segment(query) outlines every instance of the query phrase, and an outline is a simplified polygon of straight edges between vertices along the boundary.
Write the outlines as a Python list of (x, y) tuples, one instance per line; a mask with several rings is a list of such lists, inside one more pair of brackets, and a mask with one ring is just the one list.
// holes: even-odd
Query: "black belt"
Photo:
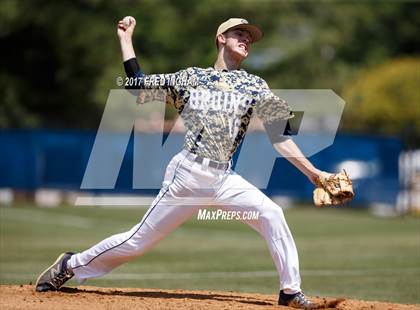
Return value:
[[(230, 162), (222, 162), (211, 160), (212, 159), (207, 159), (208, 161), (208, 166), (219, 170), (225, 170), (229, 168), (230, 166)], [(200, 156), (193, 153), (193, 152), (187, 150), (183, 150), (186, 151), (188, 153), (187, 156), (190, 159), (195, 162), (202, 164), (206, 158)]]
[[(217, 169), (222, 170), (226, 170), (229, 166), (229, 162), (222, 162), (214, 161), (209, 159), (209, 163), (208, 166)], [(203, 163), (205, 158), (195, 155), (197, 156), (194, 158), (193, 159), (194, 161), (201, 164)]]

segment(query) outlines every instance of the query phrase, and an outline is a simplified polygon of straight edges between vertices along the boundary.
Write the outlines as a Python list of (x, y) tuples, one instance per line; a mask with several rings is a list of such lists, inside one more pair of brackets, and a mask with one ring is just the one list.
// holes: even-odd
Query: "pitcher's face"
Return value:
[(225, 44), (225, 48), (232, 53), (243, 58), (247, 57), (249, 53), (249, 48), (252, 41), (251, 36), (248, 31), (240, 29), (235, 29), (227, 31), (224, 35), (226, 41)]

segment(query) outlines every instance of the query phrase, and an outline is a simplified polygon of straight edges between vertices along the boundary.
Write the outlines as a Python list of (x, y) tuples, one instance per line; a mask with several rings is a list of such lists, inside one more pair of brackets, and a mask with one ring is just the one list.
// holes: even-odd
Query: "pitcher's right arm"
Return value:
[(185, 81), (188, 77), (187, 70), (182, 70), (175, 73), (165, 74), (157, 74), (145, 75), (141, 70), (141, 68), (137, 60), (133, 45), (132, 38), (136, 24), (136, 20), (132, 19), (130, 24), (127, 28), (122, 19), (118, 22), (117, 33), (120, 43), (125, 72), (127, 76), (131, 81), (130, 85), (126, 85), (126, 88), (131, 89), (168, 89), (172, 90), (177, 83)]

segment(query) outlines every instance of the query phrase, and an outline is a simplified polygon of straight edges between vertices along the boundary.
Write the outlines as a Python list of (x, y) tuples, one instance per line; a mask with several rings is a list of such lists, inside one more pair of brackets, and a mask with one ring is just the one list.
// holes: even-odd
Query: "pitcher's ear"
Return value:
[(226, 43), (226, 38), (224, 34), (219, 34), (217, 37), (217, 45), (219, 48), (219, 44), (223, 44)]

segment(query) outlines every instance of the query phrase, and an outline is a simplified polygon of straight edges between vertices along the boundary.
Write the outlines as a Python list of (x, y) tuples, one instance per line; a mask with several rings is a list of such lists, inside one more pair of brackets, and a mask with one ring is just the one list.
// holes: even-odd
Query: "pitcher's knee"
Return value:
[(137, 256), (141, 255), (160, 241), (164, 236), (162, 233), (155, 229), (151, 226), (145, 221), (138, 229), (126, 242), (128, 246), (132, 249), (132, 255)]
[(266, 199), (265, 201), (264, 199), (264, 204), (262, 208), (262, 213), (261, 215), (268, 220), (275, 219), (280, 219), (278, 218), (284, 219), (284, 214), (282, 208), (276, 204), (272, 201), (268, 199)]
[(265, 223), (270, 224), (275, 223), (273, 222), (283, 221), (284, 217), (283, 211), (279, 208), (277, 209), (272, 209), (264, 211), (261, 215), (260, 213), (260, 217)]
[(280, 207), (276, 206), (277, 207), (265, 209), (260, 216), (260, 228), (263, 235), (268, 237), (269, 236), (275, 239), (278, 239), (290, 235), (290, 232), (284, 217), (283, 211)]

